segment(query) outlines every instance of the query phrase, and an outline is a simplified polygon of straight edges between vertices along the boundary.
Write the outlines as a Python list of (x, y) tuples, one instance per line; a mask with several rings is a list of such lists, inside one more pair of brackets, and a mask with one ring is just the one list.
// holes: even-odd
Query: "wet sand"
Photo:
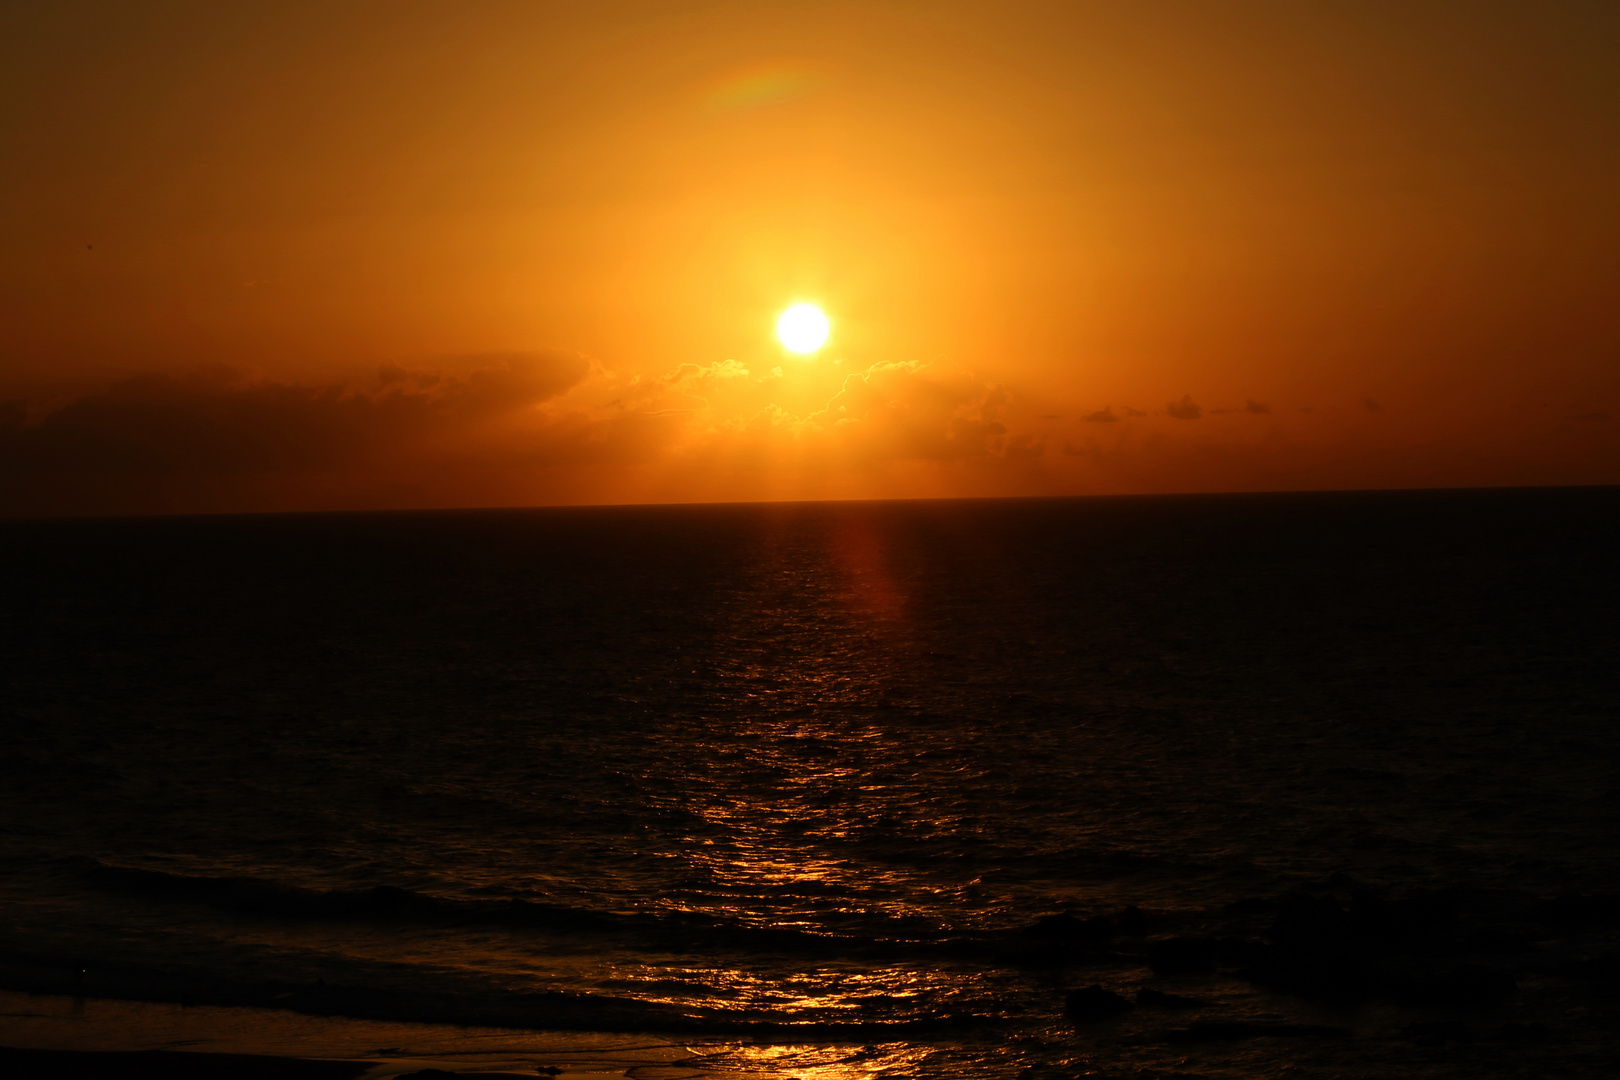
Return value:
[(14, 1080), (98, 1080), (112, 1076), (127, 1080), (246, 1080), (349, 1080), (367, 1071), (368, 1065), (362, 1062), (325, 1061), (275, 1057), (159, 1051), (123, 1052), (54, 1050), (0, 1047), (0, 1072)]
[(310, 1080), (386, 1080), (431, 1068), (468, 1078), (558, 1077), (600, 1080), (631, 1075), (641, 1080), (672, 1080), (702, 1076), (702, 1070), (691, 1067), (694, 1049), (653, 1036), (606, 1033), (569, 1033), (357, 1020), (242, 1007), (197, 1006), (0, 992), (0, 1075), (12, 1080)]

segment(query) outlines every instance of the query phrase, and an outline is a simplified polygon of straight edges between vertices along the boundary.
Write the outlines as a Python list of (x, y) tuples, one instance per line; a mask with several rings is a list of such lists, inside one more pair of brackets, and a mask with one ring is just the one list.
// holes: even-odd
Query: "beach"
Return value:
[(426, 1068), (849, 1080), (872, 1077), (1067, 1080), (1082, 1075), (1490, 1077), (1611, 1074), (1620, 936), (1613, 538), (1620, 507), (1613, 488), (220, 517), (4, 523), (4, 685), (0, 985), (10, 990), (0, 1047), (334, 1060), (378, 1078)]
[(341, 1017), (314, 1017), (278, 1010), (76, 998), (0, 991), (0, 1071), (16, 1079), (120, 1076), (186, 1080), (382, 1080), (431, 1068), (474, 1077), (528, 1076), (681, 1078), (698, 1075), (679, 1064), (694, 1057), (682, 1044), (655, 1038), (364, 1021)]

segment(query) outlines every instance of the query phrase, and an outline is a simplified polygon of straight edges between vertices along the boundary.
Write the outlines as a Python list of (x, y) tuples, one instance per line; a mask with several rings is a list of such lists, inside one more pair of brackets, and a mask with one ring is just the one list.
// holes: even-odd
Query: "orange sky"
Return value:
[[(1620, 64), (1620, 10), (1611, 3), (928, 3), (150, 2), (13, 2), (1, 13), (0, 514), (44, 514), (1620, 482)], [(771, 336), (775, 314), (797, 299), (818, 301), (835, 321), (831, 344), (810, 361), (788, 355)]]

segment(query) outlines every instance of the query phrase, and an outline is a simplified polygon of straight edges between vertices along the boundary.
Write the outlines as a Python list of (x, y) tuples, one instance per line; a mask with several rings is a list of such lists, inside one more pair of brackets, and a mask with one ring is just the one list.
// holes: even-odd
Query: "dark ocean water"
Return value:
[(1620, 1059), (1620, 706), (1616, 488), (178, 518), (0, 524), (4, 722), (0, 740), (0, 982), (11, 988), (145, 999), (262, 1004), (316, 1013), (670, 1035), (692, 1041), (705, 1074), (854, 1077), (1609, 1076)]

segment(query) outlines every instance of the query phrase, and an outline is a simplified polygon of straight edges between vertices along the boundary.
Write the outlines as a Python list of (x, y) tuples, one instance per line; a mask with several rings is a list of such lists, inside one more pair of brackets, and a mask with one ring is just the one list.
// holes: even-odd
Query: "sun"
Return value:
[(814, 353), (824, 345), (830, 333), (830, 322), (826, 315), (814, 304), (798, 303), (791, 306), (780, 315), (776, 325), (776, 333), (782, 345), (791, 352), (803, 355)]

